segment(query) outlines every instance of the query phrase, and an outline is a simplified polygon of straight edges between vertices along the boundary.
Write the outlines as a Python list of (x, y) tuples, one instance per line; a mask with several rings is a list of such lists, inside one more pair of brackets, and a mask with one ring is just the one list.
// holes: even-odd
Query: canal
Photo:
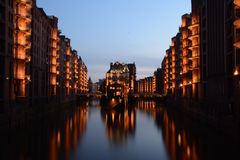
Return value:
[(43, 160), (47, 159), (52, 160), (82, 160), (97, 159), (104, 160), (109, 159), (120, 160), (127, 159), (172, 160), (178, 159), (183, 160), (190, 159), (194, 160), (209, 159), (240, 159), (239, 154), (239, 146), (237, 142), (225, 137), (214, 130), (199, 124), (179, 114), (178, 112), (170, 111), (162, 104), (154, 101), (146, 100), (138, 101), (135, 105), (126, 107), (125, 111), (107, 111), (102, 109), (98, 100), (93, 100), (79, 106), (71, 106), (64, 110), (49, 115), (41, 120), (30, 122), (24, 128), (9, 132), (0, 134), (0, 159), (24, 160), (40, 159)]

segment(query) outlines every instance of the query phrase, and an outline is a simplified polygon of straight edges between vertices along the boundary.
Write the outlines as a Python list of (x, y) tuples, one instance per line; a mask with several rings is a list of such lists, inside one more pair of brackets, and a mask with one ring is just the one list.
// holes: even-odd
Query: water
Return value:
[(215, 131), (188, 119), (175, 112), (170, 111), (160, 103), (152, 101), (140, 101), (135, 105), (120, 112), (102, 110), (98, 101), (91, 101), (79, 107), (72, 107), (63, 111), (50, 115), (46, 118), (36, 122), (31, 122), (29, 126), (21, 130), (9, 133), (0, 133), (0, 160), (10, 159), (19, 160), (44, 159), (56, 160), (61, 159), (65, 160), (92, 159), (112, 159), (116, 160), (129, 159), (150, 159), (173, 160), (178, 159), (182, 160), (189, 159), (195, 160), (202, 159), (240, 159), (238, 152), (238, 144), (233, 141), (228, 137), (221, 135)]

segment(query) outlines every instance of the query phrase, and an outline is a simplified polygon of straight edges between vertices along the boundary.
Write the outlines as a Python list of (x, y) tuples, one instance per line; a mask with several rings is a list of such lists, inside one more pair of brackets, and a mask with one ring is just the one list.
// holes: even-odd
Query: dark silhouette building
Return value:
[(129, 81), (129, 87), (130, 91), (129, 89), (130, 94), (131, 94), (135, 93), (136, 89), (135, 91), (136, 85), (135, 87), (136, 77), (136, 67), (135, 63), (131, 63), (133, 64), (127, 64), (129, 71), (129, 76), (130, 74)]
[(155, 93), (162, 95), (163, 93), (164, 95), (164, 85), (163, 70), (160, 68), (159, 68), (154, 72), (155, 86), (156, 84), (155, 88), (156, 86)]

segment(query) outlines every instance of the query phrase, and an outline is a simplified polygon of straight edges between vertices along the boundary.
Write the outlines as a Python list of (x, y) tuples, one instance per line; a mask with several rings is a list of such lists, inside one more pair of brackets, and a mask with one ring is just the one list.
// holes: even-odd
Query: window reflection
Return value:
[(51, 160), (55, 160), (59, 158), (58, 156), (63, 154), (64, 152), (65, 156), (64, 156), (66, 160), (70, 158), (70, 154), (73, 149), (76, 153), (77, 147), (77, 146), (83, 135), (86, 129), (88, 117), (87, 107), (80, 107), (73, 112), (74, 113), (66, 114), (64, 126), (54, 129), (51, 136), (49, 144), (49, 159)]
[(196, 160), (200, 159), (199, 156), (199, 148), (197, 148), (196, 142), (197, 141), (192, 138), (190, 133), (184, 127), (180, 121), (177, 126), (177, 121), (172, 118), (173, 117), (169, 115), (167, 108), (165, 107), (159, 102), (151, 100), (139, 100), (137, 104), (137, 108), (138, 110), (146, 113), (152, 117), (155, 122), (156, 126), (162, 131), (163, 141), (164, 139), (165, 146), (172, 160), (178, 159), (182, 159), (187, 160), (187, 159)]
[(120, 111), (110, 110), (101, 109), (101, 117), (105, 124), (107, 136), (110, 141), (116, 144), (120, 144), (127, 140), (129, 136), (133, 136), (135, 135), (136, 121), (136, 114), (135, 109), (125, 109), (124, 111)]

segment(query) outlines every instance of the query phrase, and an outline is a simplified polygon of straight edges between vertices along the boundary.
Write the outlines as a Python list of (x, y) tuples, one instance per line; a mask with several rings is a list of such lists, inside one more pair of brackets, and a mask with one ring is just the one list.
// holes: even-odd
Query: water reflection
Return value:
[(84, 106), (70, 109), (65, 111), (60, 111), (59, 113), (55, 113), (46, 117), (40, 121), (32, 122), (26, 125), (25, 129), (19, 129), (17, 132), (3, 133), (0, 136), (1, 145), (0, 146), (0, 160), (11, 159), (15, 160), (36, 159), (48, 159), (52, 160), (65, 159), (70, 159), (70, 155), (73, 151), (76, 152), (80, 141), (82, 138), (86, 130), (88, 118), (87, 108), (86, 103)]
[(130, 136), (134, 136), (135, 132), (136, 124), (136, 114), (135, 109), (131, 108), (127, 109), (125, 109), (122, 111), (109, 110), (101, 109), (101, 115), (102, 119), (105, 124), (108, 139), (112, 142), (116, 144), (120, 144), (126, 141), (129, 137)]
[(196, 148), (196, 139), (190, 139), (187, 134), (187, 132), (183, 129), (179, 127), (177, 127), (174, 120), (170, 118), (166, 110), (164, 110), (163, 113), (163, 119), (162, 124), (163, 136), (166, 146), (166, 147), (170, 154), (172, 159), (176, 159), (178, 157), (182, 159), (188, 159), (197, 160), (199, 156), (199, 150), (200, 149)]
[(188, 159), (197, 160), (199, 156), (199, 152), (198, 154), (199, 149), (196, 147), (196, 143), (194, 139), (191, 141), (187, 138), (187, 134), (185, 130), (178, 126), (178, 128), (175, 123), (175, 122), (169, 115), (166, 108), (159, 102), (142, 100), (137, 103), (137, 108), (141, 111), (145, 112), (151, 115), (155, 122), (157, 126), (162, 132), (163, 139), (165, 143), (165, 146), (170, 155), (171, 159), (175, 160), (176, 159), (184, 159), (184, 160)]
[(64, 127), (58, 127), (54, 128), (54, 129), (51, 136), (49, 146), (49, 159), (52, 160), (56, 160), (60, 158), (58, 156), (62, 154), (63, 152), (65, 155), (65, 159), (69, 159), (71, 151), (76, 152), (77, 152), (78, 145), (86, 129), (88, 117), (87, 107), (79, 107), (73, 113), (65, 115), (65, 123)]
[(222, 136), (215, 131), (204, 126), (196, 123), (183, 116), (176, 111), (172, 111), (158, 101), (139, 100), (134, 106), (127, 106), (123, 111), (103, 110), (99, 105), (99, 101), (90, 101), (90, 103), (79, 106), (73, 106), (63, 111), (51, 114), (41, 120), (29, 123), (24, 129), (13, 132), (0, 133), (0, 160), (6, 160), (45, 159), (56, 160), (61, 159), (65, 160), (72, 159), (166, 159), (194, 160), (203, 159), (240, 159), (238, 152), (239, 145), (230, 140), (227, 136)]
[(239, 157), (237, 149), (240, 145), (234, 142), (233, 142), (231, 138), (225, 135), (222, 135), (214, 130), (200, 124), (200, 125), (195, 124), (195, 122), (174, 111), (169, 110), (169, 109), (159, 102), (142, 100), (137, 103), (137, 107), (139, 111), (144, 112), (152, 117), (157, 127), (162, 133), (162, 135), (168, 154), (172, 160), (178, 159), (185, 160), (189, 159), (193, 160), (204, 159), (235, 159), (236, 157), (240, 158)]

